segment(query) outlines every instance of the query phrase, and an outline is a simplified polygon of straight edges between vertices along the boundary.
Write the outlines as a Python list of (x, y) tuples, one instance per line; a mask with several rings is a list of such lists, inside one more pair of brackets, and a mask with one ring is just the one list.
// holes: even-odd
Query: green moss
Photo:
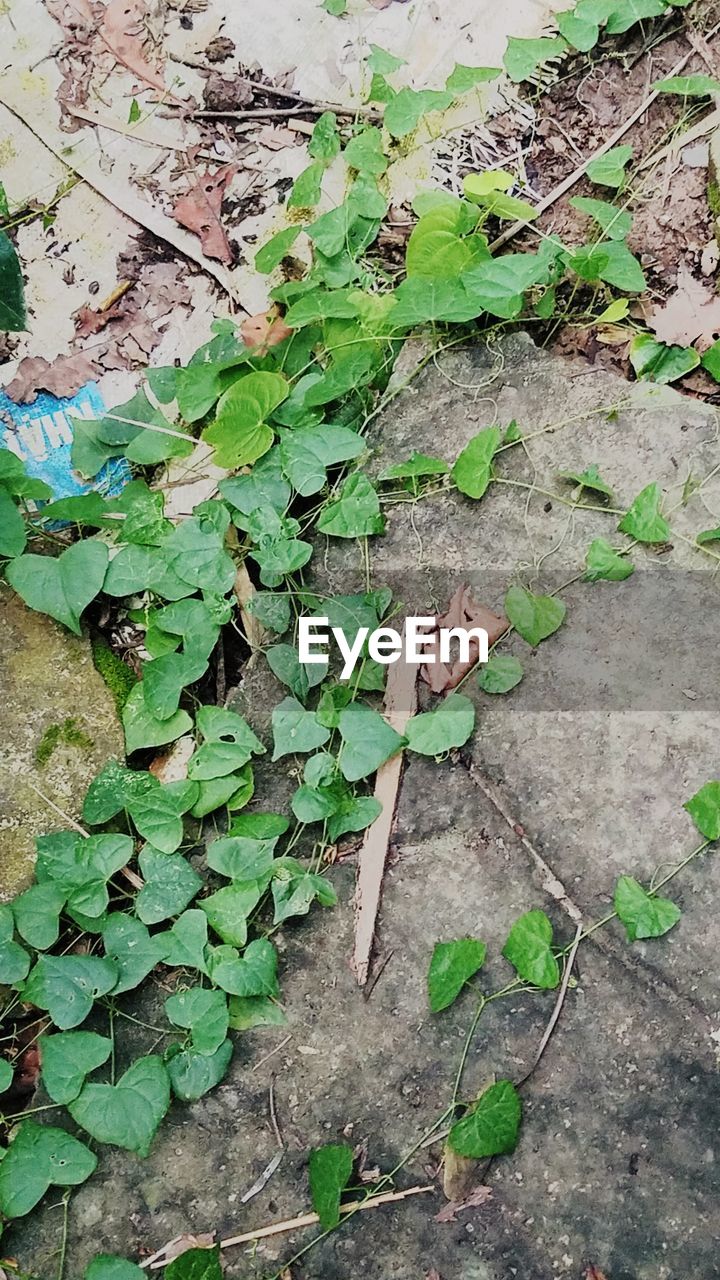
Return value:
[(49, 726), (44, 733), (35, 753), (35, 762), (38, 767), (44, 767), (48, 762), (59, 745), (73, 746), (88, 751), (92, 749), (94, 745), (92, 740), (82, 730), (74, 718), (69, 718), (60, 724), (54, 724)]
[(715, 219), (720, 219), (720, 184), (716, 179), (712, 178), (708, 181), (707, 193), (708, 203), (711, 213)]
[(130, 693), (137, 681), (135, 675), (125, 663), (116, 655), (105, 640), (97, 636), (92, 639), (91, 644), (94, 665), (113, 696), (118, 717), (121, 716)]

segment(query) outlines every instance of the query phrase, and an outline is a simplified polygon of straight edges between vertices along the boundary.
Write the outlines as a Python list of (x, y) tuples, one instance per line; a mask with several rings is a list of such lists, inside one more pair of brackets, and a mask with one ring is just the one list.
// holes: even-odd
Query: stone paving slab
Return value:
[(99, 772), (108, 757), (124, 755), (123, 737), (111, 694), (94, 666), (88, 639), (73, 636), (51, 620), (28, 609), (4, 586), (0, 592), (0, 685), (3, 694), (2, 735), (0, 742), (0, 902), (25, 889), (32, 877), (35, 836), (66, 825), (37, 790), (65, 812), (77, 818), (88, 783)]

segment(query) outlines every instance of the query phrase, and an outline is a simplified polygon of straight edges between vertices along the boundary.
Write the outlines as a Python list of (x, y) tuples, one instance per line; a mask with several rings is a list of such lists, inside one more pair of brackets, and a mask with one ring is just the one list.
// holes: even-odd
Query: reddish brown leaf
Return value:
[(606, 1280), (606, 1276), (602, 1271), (591, 1264), (587, 1268), (584, 1273), (584, 1280)]
[(492, 1199), (492, 1189), (484, 1185), (479, 1185), (462, 1201), (451, 1202), (444, 1206), (435, 1217), (435, 1221), (439, 1223), (446, 1223), (455, 1222), (457, 1213), (466, 1209), (482, 1207)]
[(67, 357), (60, 357), (51, 363), (43, 357), (26, 357), (21, 360), (14, 378), (5, 388), (6, 393), (17, 403), (33, 403), (39, 390), (44, 390), (59, 397), (71, 397), (86, 383), (96, 377), (96, 370), (91, 360), (82, 353)]
[(173, 215), (178, 223), (199, 236), (203, 251), (208, 256), (229, 265), (234, 260), (227, 237), (219, 217), (223, 198), (228, 184), (236, 172), (236, 165), (227, 165), (212, 174), (207, 171), (199, 176), (197, 181), (190, 191), (176, 202), (173, 208)]
[(240, 334), (245, 345), (252, 348), (269, 348), (279, 344), (291, 335), (294, 331), (287, 326), (275, 310), (272, 309), (247, 318), (240, 326)]
[(95, 310), (87, 306), (82, 306), (73, 316), (75, 323), (76, 337), (83, 338), (94, 336), (112, 322), (123, 316), (126, 311), (126, 307), (119, 303), (104, 311)]
[(143, 22), (145, 15), (145, 7), (142, 0), (109, 0), (104, 12), (104, 17), (99, 29), (100, 38), (118, 61), (147, 84), (165, 92), (166, 88), (163, 78), (150, 64), (147, 60), (145, 49), (146, 29)]
[(467, 663), (456, 659), (449, 667), (439, 661), (439, 629), (444, 628), (464, 628), (479, 627), (487, 630), (490, 647), (504, 632), (508, 626), (507, 619), (475, 601), (468, 586), (460, 586), (453, 595), (446, 614), (436, 617), (436, 632), (427, 646), (428, 655), (434, 655), (436, 661), (427, 663), (421, 667), (421, 676), (435, 694), (455, 688), (477, 661), (478, 649), (476, 640), (470, 642), (470, 659)]

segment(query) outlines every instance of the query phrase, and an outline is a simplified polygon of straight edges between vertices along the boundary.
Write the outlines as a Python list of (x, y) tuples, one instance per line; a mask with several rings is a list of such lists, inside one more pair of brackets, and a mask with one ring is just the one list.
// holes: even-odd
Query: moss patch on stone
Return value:
[(118, 718), (121, 716), (130, 693), (137, 681), (135, 676), (128, 666), (115, 654), (108, 643), (100, 637), (94, 637), (91, 642), (93, 661), (96, 669), (110, 691), (114, 700)]
[(94, 745), (92, 740), (80, 727), (74, 718), (67, 718), (61, 723), (48, 726), (35, 752), (35, 762), (38, 767), (44, 767), (48, 762), (58, 746), (63, 745), (77, 747), (86, 751), (91, 751)]

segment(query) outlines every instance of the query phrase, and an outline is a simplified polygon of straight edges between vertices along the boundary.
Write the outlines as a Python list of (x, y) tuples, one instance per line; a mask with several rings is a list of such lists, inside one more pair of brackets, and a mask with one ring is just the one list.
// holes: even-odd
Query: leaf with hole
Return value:
[(94, 1172), (98, 1159), (83, 1143), (60, 1128), (37, 1124), (34, 1120), (29, 1119), (22, 1122), (0, 1162), (0, 1211), (6, 1218), (15, 1218), (29, 1213), (51, 1186), (68, 1187), (80, 1185)]
[(511, 624), (522, 638), (533, 647), (557, 631), (564, 621), (566, 608), (562, 601), (554, 597), (534, 594), (525, 588), (513, 585), (506, 594), (504, 605), (504, 611)]
[(144, 1157), (148, 1155), (154, 1136), (170, 1105), (170, 1086), (168, 1074), (162, 1060), (156, 1056), (151, 1055), (135, 1060), (116, 1084), (86, 1084), (77, 1098), (67, 1107), (74, 1121), (97, 1141), (126, 1149)]
[(615, 909), (620, 920), (625, 925), (628, 941), (633, 942), (638, 939), (660, 937), (669, 931), (681, 918), (681, 911), (673, 901), (649, 894), (633, 877), (621, 876), (618, 880), (615, 891), (614, 900)]
[(95, 999), (110, 992), (118, 979), (118, 967), (113, 961), (94, 956), (70, 955), (42, 955), (38, 959), (23, 988), (23, 999), (39, 1008), (47, 1010), (55, 1023), (62, 1030), (72, 1029), (82, 1023), (91, 1011)]
[(481, 941), (471, 938), (464, 938), (448, 942), (435, 944), (427, 977), (430, 1006), (433, 1012), (438, 1012), (450, 1006), (458, 996), (465, 985), (483, 965), (486, 954), (486, 945)]

